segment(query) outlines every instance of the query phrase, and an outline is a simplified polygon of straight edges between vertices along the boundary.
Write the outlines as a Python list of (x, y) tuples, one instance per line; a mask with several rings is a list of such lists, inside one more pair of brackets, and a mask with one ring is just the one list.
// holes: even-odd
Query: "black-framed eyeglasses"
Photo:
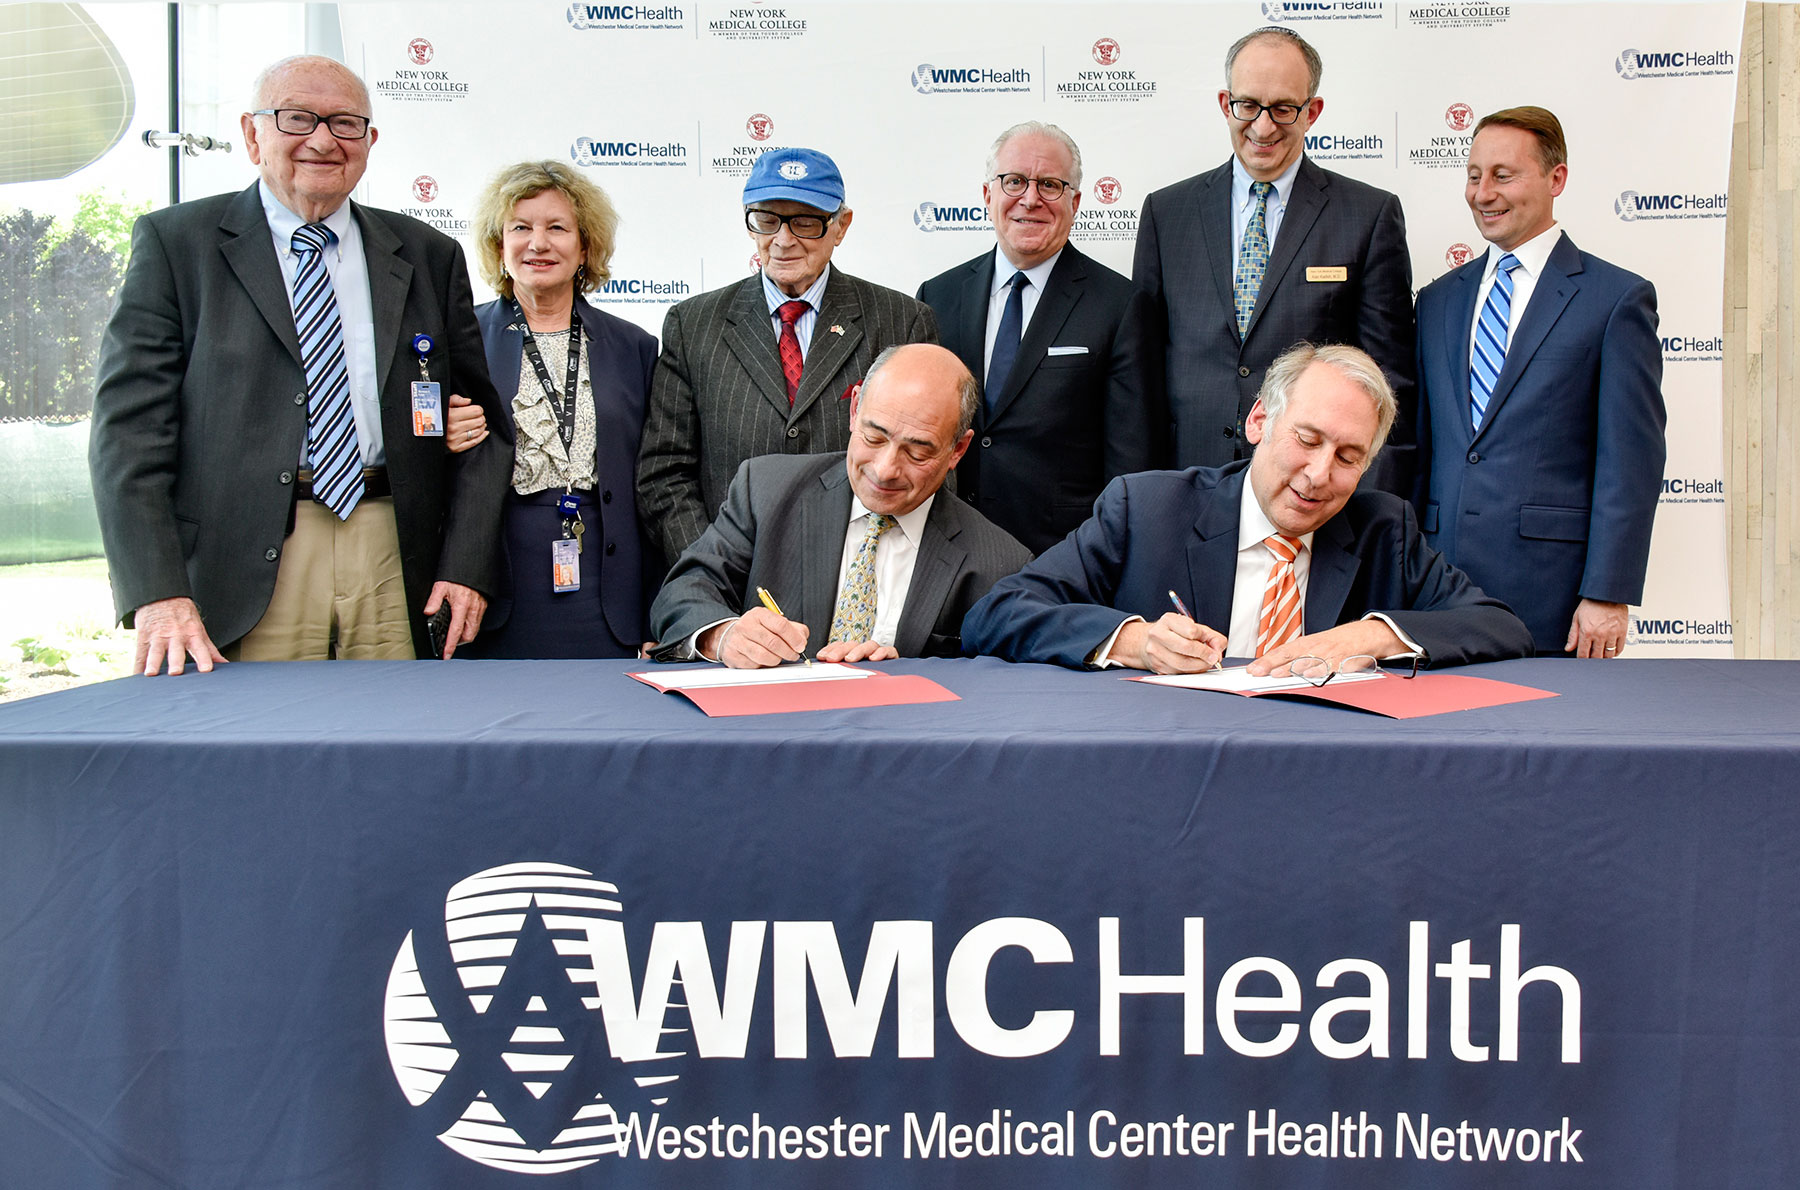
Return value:
[(831, 215), (821, 215), (806, 213), (783, 215), (776, 212), (757, 208), (747, 208), (745, 212), (745, 223), (748, 230), (759, 235), (776, 235), (783, 224), (787, 225), (795, 237), (809, 240), (823, 238), (831, 221), (835, 218), (835, 212)]
[(994, 176), (1003, 193), (1011, 197), (1020, 197), (1026, 193), (1028, 186), (1035, 184), (1039, 196), (1044, 202), (1053, 203), (1059, 200), (1066, 191), (1074, 189), (1072, 184), (1064, 180), (1052, 177), (1033, 178), (1017, 173), (1001, 173)]
[(347, 113), (323, 115), (304, 109), (259, 109), (249, 114), (273, 116), (277, 130), (287, 134), (304, 136), (312, 133), (323, 122), (332, 136), (340, 140), (360, 140), (366, 137), (371, 121), (369, 117)]
[(1338, 677), (1396, 677), (1407, 680), (1417, 676), (1424, 654), (1414, 653), (1404, 660), (1410, 660), (1410, 669), (1383, 670), (1380, 659), (1370, 655), (1352, 655), (1335, 662), (1313, 655), (1303, 655), (1290, 662), (1290, 673), (1316, 687), (1321, 687)]
[[(1234, 98), (1227, 103), (1232, 117), (1246, 124), (1255, 122), (1265, 111), (1276, 125), (1294, 125), (1305, 108), (1305, 104), (1282, 103), (1264, 104), (1252, 99), (1240, 99)], [(1306, 102), (1311, 103), (1310, 97)]]

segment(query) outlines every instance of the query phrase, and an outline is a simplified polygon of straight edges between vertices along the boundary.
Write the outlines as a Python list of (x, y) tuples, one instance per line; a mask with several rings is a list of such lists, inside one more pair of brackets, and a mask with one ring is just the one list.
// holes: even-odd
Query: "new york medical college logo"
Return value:
[(624, 1152), (628, 1137), (624, 1121), (641, 1108), (661, 1105), (679, 1075), (667, 1068), (680, 1055), (684, 1030), (661, 1022), (648, 1033), (608, 1012), (601, 1030), (594, 1019), (604, 996), (630, 986), (618, 889), (579, 867), (529, 861), (490, 868), (455, 883), (445, 896), (443, 929), (407, 932), (389, 973), (384, 1009), (386, 1052), (406, 1100), (427, 1115), (439, 1141), (466, 1158), (497, 1169), (534, 1174), (563, 1173)]

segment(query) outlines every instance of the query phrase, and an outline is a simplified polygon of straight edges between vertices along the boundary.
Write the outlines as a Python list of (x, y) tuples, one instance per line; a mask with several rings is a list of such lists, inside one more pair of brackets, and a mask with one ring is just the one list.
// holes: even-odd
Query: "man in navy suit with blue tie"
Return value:
[(1425, 539), (1489, 593), (1506, 602), (1531, 629), (1538, 654), (1612, 659), (1624, 648), (1629, 605), (1640, 602), (1665, 458), (1665, 417), (1654, 289), (1647, 280), (1579, 250), (1555, 222), (1552, 205), (1567, 181), (1566, 144), (1558, 118), (1541, 107), (1517, 107), (1494, 113), (1477, 123), (1464, 192), (1479, 231), (1492, 245), (1485, 254), (1427, 286), (1418, 297), (1420, 512)]

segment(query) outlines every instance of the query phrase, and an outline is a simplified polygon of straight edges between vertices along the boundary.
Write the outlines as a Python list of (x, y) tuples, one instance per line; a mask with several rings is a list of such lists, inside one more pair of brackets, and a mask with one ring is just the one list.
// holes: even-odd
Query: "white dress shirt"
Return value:
[[(385, 460), (376, 365), (372, 301), (366, 257), (359, 227), (348, 201), (321, 221), (336, 237), (336, 242), (324, 250), (325, 266), (331, 279), (343, 332), (350, 400), (364, 467), (382, 466)], [(299, 261), (291, 242), (304, 221), (276, 198), (264, 183), (259, 182), (259, 194), (292, 307)], [(300, 464), (309, 466), (306, 441), (300, 443)]]
[(995, 267), (993, 283), (988, 299), (982, 376), (985, 380), (990, 368), (999, 326), (1010, 291), (1010, 284), (1015, 273), (1023, 271), (1029, 281), (1021, 297), (1021, 341), (1030, 323), (1047, 281), (1061, 254), (1061, 250), (1048, 259), (1029, 269), (1021, 270), (1009, 261), (997, 245), (995, 249)]
[[(1512, 289), (1507, 339), (1509, 351), (1523, 315), (1552, 252), (1562, 237), (1561, 226), (1553, 224), (1550, 228), (1510, 250), (1520, 263), (1511, 273)], [(1468, 343), (1473, 343), (1474, 335), (1496, 276), (1499, 260), (1510, 251), (1490, 243), (1486, 256), (1482, 279), (1478, 287)]]

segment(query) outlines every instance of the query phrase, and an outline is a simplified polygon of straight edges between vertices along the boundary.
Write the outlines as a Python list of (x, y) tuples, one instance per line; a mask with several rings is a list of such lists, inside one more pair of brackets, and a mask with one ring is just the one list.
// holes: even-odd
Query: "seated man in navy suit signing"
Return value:
[(1199, 672), (1228, 656), (1254, 658), (1252, 673), (1281, 675), (1296, 658), (1312, 655), (1335, 665), (1349, 657), (1420, 655), (1433, 666), (1528, 656), (1532, 637), (1521, 621), (1423, 543), (1409, 504), (1386, 492), (1355, 490), (1395, 421), (1396, 400), (1377, 363), (1358, 348), (1302, 344), (1275, 359), (1245, 426), (1254, 456), (1224, 467), (1125, 475), (1106, 487), (1091, 519), (1025, 569), (1001, 581), (970, 613), (963, 627), (964, 651), (1075, 667), (1116, 665), (1165, 673)]

